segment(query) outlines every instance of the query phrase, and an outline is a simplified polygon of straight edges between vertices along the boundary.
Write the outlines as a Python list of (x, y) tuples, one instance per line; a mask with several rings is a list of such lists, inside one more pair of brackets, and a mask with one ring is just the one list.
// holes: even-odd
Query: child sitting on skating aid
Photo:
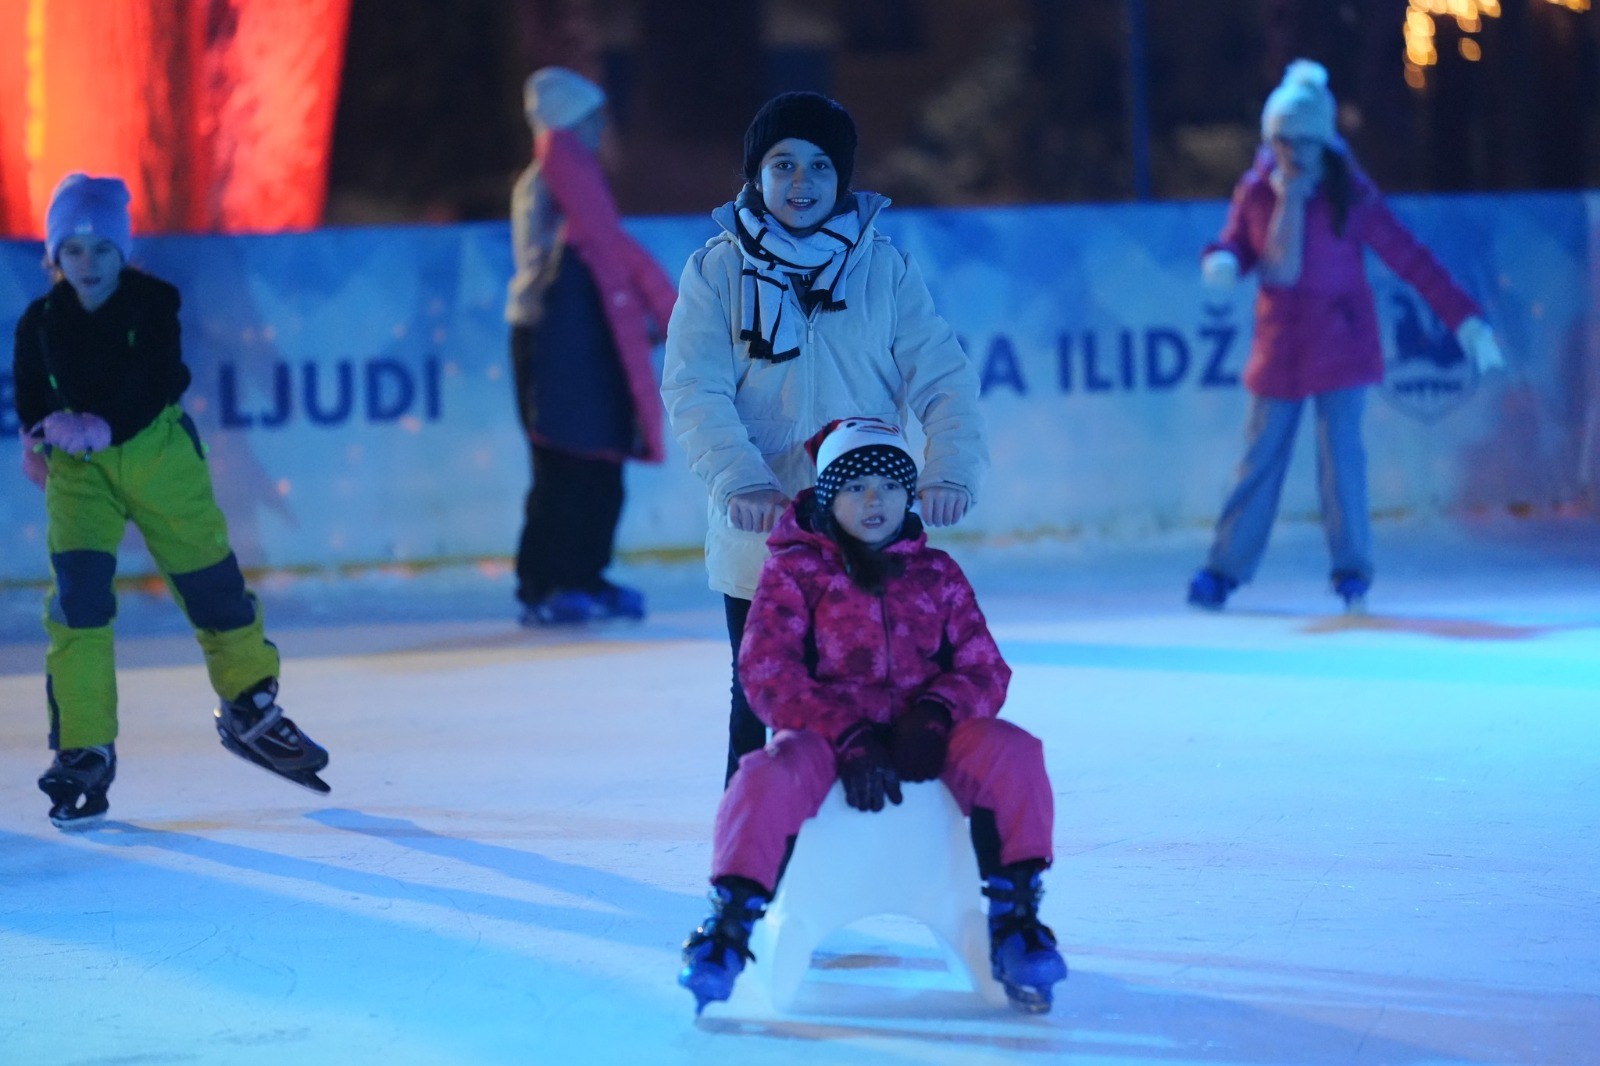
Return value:
[(83, 827), (103, 817), (116, 768), (117, 698), (113, 653), (116, 554), (129, 520), (137, 525), (155, 562), (196, 631), (220, 706), (214, 717), (227, 750), (322, 793), (329, 789), (316, 775), (329, 759), (276, 705), (279, 652), (265, 637), (260, 605), (248, 590), (232, 550), (195, 426), (178, 404), (191, 379), (180, 349), (179, 293), (172, 285), (127, 266), (131, 245), (128, 189), (120, 179), (71, 174), (57, 186), (46, 212), (47, 256), (57, 284), (27, 308), (17, 326), (14, 353), (15, 407), (20, 420), (25, 473), (46, 492), (47, 539), (54, 582), (46, 600), (46, 691), (54, 761), (38, 782), (51, 801), (50, 819), (60, 828)]
[(1038, 739), (998, 717), (1010, 675), (960, 567), (944, 552), (928, 547), (920, 518), (909, 513), (918, 474), (899, 427), (860, 417), (832, 424), (807, 443), (817, 467), (816, 487), (801, 492), (774, 529), (738, 657), (741, 676), (754, 712), (776, 732), (767, 746), (743, 756), (716, 816), (712, 877), (714, 914), (686, 940), (680, 983), (695, 995), (698, 1008), (727, 997), (749, 954), (748, 937), (777, 886), (790, 843), (838, 779), (852, 808), (871, 812), (901, 801), (900, 783), (941, 779), (972, 821), (989, 914), (992, 971), (1019, 1010), (1042, 1013), (1051, 1006), (1052, 988), (1067, 972), (1050, 929), (1039, 922), (1040, 875), (1052, 860), (1053, 799)]

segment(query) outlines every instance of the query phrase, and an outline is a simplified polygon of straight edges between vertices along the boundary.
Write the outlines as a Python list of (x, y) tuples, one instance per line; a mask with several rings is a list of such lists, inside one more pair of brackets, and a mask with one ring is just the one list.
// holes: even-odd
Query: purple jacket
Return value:
[(862, 717), (888, 723), (923, 698), (935, 699), (949, 708), (953, 721), (998, 716), (1012, 674), (990, 634), (971, 587), (957, 564), (945, 552), (929, 547), (922, 532), (882, 549), (905, 561), (904, 573), (889, 579), (882, 597), (862, 591), (845, 572), (843, 553), (832, 539), (801, 527), (795, 507), (811, 495), (806, 489), (784, 514), (768, 539), (772, 554), (765, 563), (748, 618), (738, 659), (740, 678), (754, 713), (775, 730), (806, 729), (833, 740)]
[[(1320, 186), (1307, 205), (1301, 274), (1290, 286), (1262, 284), (1256, 297), (1254, 338), (1243, 381), (1250, 391), (1264, 397), (1290, 400), (1350, 387), (1373, 385), (1382, 380), (1384, 370), (1376, 311), (1364, 267), (1363, 250), (1368, 247), (1417, 292), (1453, 332), (1465, 319), (1481, 313), (1476, 302), (1457, 285), (1438, 262), (1392, 214), (1374, 185), (1347, 155), (1353, 196), (1342, 237), (1334, 233), (1331, 204)], [(1274, 163), (1270, 152), (1263, 150), (1235, 188), (1227, 219), (1218, 241), (1205, 250), (1225, 249), (1238, 256), (1241, 272), (1251, 270), (1259, 259), (1278, 198), (1268, 179)]]

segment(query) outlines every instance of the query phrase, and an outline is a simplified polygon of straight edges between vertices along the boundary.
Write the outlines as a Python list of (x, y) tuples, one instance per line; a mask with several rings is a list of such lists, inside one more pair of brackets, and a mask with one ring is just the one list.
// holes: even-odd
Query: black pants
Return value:
[(725, 612), (733, 656), (728, 756), (725, 783), (731, 779), (743, 755), (762, 748), (768, 739), (766, 726), (752, 711), (742, 687), (738, 672), (738, 656), (751, 601), (725, 595)]
[(624, 499), (622, 464), (606, 460), (578, 458), (534, 444), (532, 451), (533, 484), (526, 497), (524, 524), (516, 556), (519, 601), (532, 606), (557, 589), (597, 590), (604, 587), (603, 573), (611, 563), (614, 538)]

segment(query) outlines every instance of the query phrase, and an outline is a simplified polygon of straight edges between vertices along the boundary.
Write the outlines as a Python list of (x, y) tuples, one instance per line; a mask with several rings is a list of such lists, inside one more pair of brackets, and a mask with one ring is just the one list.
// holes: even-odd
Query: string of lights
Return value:
[[(1426, 85), (1426, 68), (1438, 64), (1437, 19), (1452, 18), (1460, 32), (1456, 50), (1468, 62), (1477, 62), (1483, 57), (1482, 45), (1475, 35), (1481, 33), (1484, 19), (1498, 19), (1502, 13), (1500, 0), (1409, 0), (1404, 22), (1405, 64), (1405, 80), (1413, 89), (1422, 90)], [(1578, 13), (1589, 12), (1592, 0), (1545, 0), (1545, 2)]]

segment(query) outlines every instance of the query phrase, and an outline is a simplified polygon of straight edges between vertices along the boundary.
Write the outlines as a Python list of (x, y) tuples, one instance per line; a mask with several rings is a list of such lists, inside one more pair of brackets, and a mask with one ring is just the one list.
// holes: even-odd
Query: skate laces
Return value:
[(701, 945), (710, 944), (721, 952), (732, 951), (745, 961), (754, 961), (755, 957), (747, 946), (754, 922), (764, 916), (767, 900), (762, 896), (740, 894), (719, 886), (709, 896), (715, 911), (684, 943), (684, 950), (688, 952)]
[(56, 761), (61, 767), (74, 770), (84, 770), (91, 769), (97, 761), (102, 767), (109, 767), (115, 758), (111, 745), (98, 745), (57, 752)]
[(1039, 920), (1038, 911), (1043, 892), (1038, 874), (1034, 874), (1024, 882), (998, 876), (991, 877), (982, 890), (982, 894), (993, 902), (989, 917), (991, 940), (997, 946), (1013, 934), (1020, 934), (1030, 952), (1055, 947), (1056, 940), (1052, 929)]
[(300, 734), (292, 722), (284, 716), (282, 708), (275, 702), (277, 687), (275, 680), (268, 679), (227, 704), (233, 731), (240, 740), (250, 744), (266, 736), (290, 748), (301, 744)]

